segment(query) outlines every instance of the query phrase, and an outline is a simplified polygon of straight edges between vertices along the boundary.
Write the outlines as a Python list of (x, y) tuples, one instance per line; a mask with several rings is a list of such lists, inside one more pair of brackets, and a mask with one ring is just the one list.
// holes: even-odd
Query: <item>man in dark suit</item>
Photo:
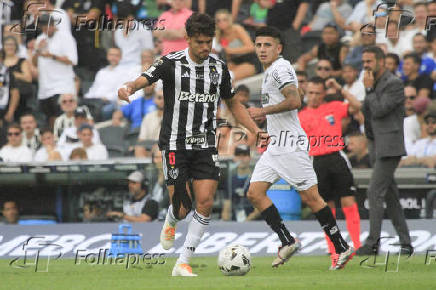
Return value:
[(364, 70), (364, 84), (366, 92), (362, 110), (365, 117), (365, 133), (368, 139), (368, 147), (373, 170), (367, 194), (370, 208), (370, 233), (364, 245), (356, 251), (358, 255), (368, 255), (378, 252), (382, 224), (384, 213), (383, 203), (386, 202), (388, 213), (399, 237), (402, 254), (412, 254), (413, 250), (409, 233), (402, 208), (399, 201), (399, 193), (397, 185), (394, 179), (394, 172), (397, 167), (402, 156), (406, 154), (404, 143), (403, 127), (404, 109), (404, 89), (402, 81), (384, 68), (385, 55), (380, 48), (372, 46), (365, 49), (362, 55), (362, 59)]

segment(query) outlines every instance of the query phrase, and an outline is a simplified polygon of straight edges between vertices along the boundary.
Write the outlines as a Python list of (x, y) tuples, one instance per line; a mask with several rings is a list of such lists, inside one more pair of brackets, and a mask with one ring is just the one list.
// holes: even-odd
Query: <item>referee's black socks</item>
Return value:
[(336, 221), (329, 207), (326, 206), (319, 211), (315, 213), (315, 215), (319, 222), (322, 228), (326, 234), (330, 239), (334, 245), (337, 254), (347, 251), (349, 247), (345, 240), (342, 237), (339, 229), (336, 223)]
[(286, 227), (283, 223), (278, 211), (274, 204), (272, 204), (272, 205), (260, 213), (262, 217), (271, 228), (274, 232), (276, 232), (283, 246), (292, 244), (296, 241), (295, 240), (290, 234)]

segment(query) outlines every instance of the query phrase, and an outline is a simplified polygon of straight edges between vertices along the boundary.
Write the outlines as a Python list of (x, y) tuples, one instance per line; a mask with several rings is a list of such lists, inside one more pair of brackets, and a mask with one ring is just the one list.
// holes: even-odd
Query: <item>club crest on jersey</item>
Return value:
[(269, 95), (267, 92), (266, 94), (262, 94), (261, 97), (261, 103), (264, 104), (268, 104), (269, 102)]
[(329, 122), (329, 124), (333, 126), (335, 123), (335, 119), (333, 115), (328, 115), (324, 118)]
[(217, 85), (218, 85), (219, 79), (220, 76), (215, 67), (210, 67), (209, 77), (212, 84)]
[(177, 168), (170, 168), (168, 171), (168, 175), (173, 179), (175, 180), (175, 178), (176, 180), (179, 174), (179, 169)]

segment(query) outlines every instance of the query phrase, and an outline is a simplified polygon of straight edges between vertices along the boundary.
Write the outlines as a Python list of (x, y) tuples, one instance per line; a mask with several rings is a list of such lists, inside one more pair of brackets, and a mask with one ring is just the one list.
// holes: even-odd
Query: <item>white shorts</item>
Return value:
[(297, 190), (297, 191), (306, 190), (318, 183), (316, 174), (313, 168), (313, 164), (308, 154), (308, 152), (304, 151), (291, 152), (278, 155), (273, 155), (266, 151), (265, 151), (257, 163), (254, 169), (250, 182), (268, 182), (273, 184), (281, 178), (282, 178)]

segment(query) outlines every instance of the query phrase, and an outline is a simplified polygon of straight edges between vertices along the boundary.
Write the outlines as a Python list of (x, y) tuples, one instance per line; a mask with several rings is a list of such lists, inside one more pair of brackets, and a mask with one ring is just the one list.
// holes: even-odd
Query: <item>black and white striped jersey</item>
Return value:
[(216, 115), (220, 98), (227, 99), (233, 97), (230, 74), (225, 64), (215, 56), (211, 55), (201, 64), (195, 63), (189, 56), (188, 49), (171, 53), (159, 59), (147, 70), (142, 75), (151, 83), (162, 78), (164, 97), (164, 114), (159, 139), (159, 146), (161, 150), (198, 150), (216, 147), (215, 133), (216, 129)]

